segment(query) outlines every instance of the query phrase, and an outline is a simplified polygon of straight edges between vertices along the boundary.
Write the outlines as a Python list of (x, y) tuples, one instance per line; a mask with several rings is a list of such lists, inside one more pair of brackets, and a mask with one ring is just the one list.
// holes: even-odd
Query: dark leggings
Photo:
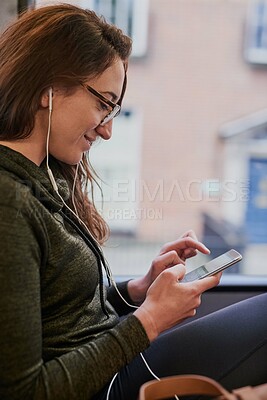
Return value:
[[(235, 304), (186, 324), (161, 335), (143, 354), (153, 372), (159, 377), (181, 374), (196, 374), (205, 375), (220, 381), (226, 388), (230, 389), (248, 385), (254, 385), (267, 382), (267, 294), (263, 294)], [(109, 400), (137, 400), (140, 385), (153, 378), (139, 355), (127, 366), (122, 369), (115, 379), (110, 391)], [(94, 399), (105, 400), (109, 384)]]

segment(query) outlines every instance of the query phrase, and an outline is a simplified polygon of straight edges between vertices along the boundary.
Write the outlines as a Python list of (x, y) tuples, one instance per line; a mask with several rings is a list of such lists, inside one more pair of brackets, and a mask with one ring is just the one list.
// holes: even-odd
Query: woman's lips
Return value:
[(87, 150), (89, 150), (93, 143), (93, 140), (91, 139), (86, 135), (84, 135), (84, 140), (85, 138)]

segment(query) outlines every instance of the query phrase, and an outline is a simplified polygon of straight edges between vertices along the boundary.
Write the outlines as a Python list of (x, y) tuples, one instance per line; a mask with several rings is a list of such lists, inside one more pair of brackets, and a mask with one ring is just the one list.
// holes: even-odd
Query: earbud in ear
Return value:
[(49, 111), (52, 111), (52, 105), (53, 91), (52, 87), (50, 87), (49, 90)]

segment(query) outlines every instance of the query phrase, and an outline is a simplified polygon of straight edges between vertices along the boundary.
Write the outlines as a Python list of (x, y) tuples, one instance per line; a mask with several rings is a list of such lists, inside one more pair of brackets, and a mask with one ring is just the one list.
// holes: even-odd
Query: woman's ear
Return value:
[(40, 103), (41, 107), (45, 108), (49, 108), (52, 109), (52, 103), (53, 91), (51, 86), (50, 88), (45, 90), (41, 96)]

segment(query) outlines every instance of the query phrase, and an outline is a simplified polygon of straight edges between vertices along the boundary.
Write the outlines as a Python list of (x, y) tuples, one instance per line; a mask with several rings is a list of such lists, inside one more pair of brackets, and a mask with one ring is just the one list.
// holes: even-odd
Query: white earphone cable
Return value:
[[(60, 194), (58, 188), (57, 184), (53, 175), (52, 171), (49, 166), (49, 143), (51, 130), (52, 110), (53, 109), (52, 104), (52, 87), (49, 90), (49, 109), (48, 126), (46, 144), (46, 165), (49, 178), (52, 185), (55, 191), (61, 200), (64, 205), (78, 220), (90, 235), (92, 235), (85, 223), (79, 217), (75, 202), (75, 187), (78, 174), (79, 164), (77, 164), (73, 185), (72, 192), (72, 202), (75, 212), (68, 206)], [(115, 281), (110, 267), (108, 263), (106, 262), (107, 269), (107, 273), (108, 277), (112, 283), (117, 293), (127, 306), (137, 309), (138, 307), (127, 302), (122, 295), (119, 290)], [(148, 370), (155, 379), (160, 380), (154, 373), (149, 366), (142, 353), (140, 353), (143, 361)], [(110, 392), (115, 379), (119, 373), (116, 373), (113, 377), (110, 383), (107, 393), (106, 400), (110, 400), (109, 399)], [(179, 400), (177, 396), (174, 397)]]
[(46, 148), (46, 164), (47, 170), (49, 170), (51, 171), (49, 167), (49, 145), (51, 129), (52, 110), (52, 88), (49, 88), (49, 108), (48, 125), (47, 133)]
[[(75, 202), (75, 188), (78, 172), (79, 164), (77, 164), (73, 185), (72, 192), (72, 200), (73, 206), (75, 211), (72, 210), (66, 203), (60, 194), (58, 188), (57, 184), (53, 175), (53, 173), (49, 166), (49, 145), (51, 130), (51, 125), (53, 105), (53, 100), (52, 87), (49, 90), (49, 112), (48, 125), (46, 145), (46, 165), (49, 178), (54, 189), (66, 208), (77, 218), (79, 222), (94, 239), (96, 240), (84, 222), (80, 219)], [(138, 307), (127, 302), (121, 294), (113, 277), (111, 269), (108, 263), (106, 262), (107, 269), (107, 273), (108, 277), (112, 283), (116, 291), (120, 297), (128, 306), (136, 309)]]
[[(144, 357), (144, 356), (141, 352), (140, 355), (144, 363), (148, 370), (155, 379), (159, 381), (161, 380), (151, 369), (146, 360)], [(176, 395), (173, 397), (177, 400), (179, 400), (179, 397)]]
[[(143, 354), (141, 352), (140, 355), (145, 365), (149, 372), (155, 379), (159, 381), (161, 380), (152, 370), (148, 364)], [(111, 391), (111, 389), (116, 377), (117, 377), (118, 373), (116, 373), (113, 377), (109, 385), (107, 393), (106, 400), (109, 400), (109, 396)], [(174, 397), (177, 400), (179, 400), (179, 398), (176, 394)]]
[(76, 167), (74, 179), (73, 183), (72, 192), (72, 202), (75, 212), (75, 213), (78, 217), (78, 211), (76, 206), (75, 197), (75, 190), (76, 182), (78, 174), (78, 170), (79, 170), (80, 163), (78, 163)]
[(109, 397), (111, 389), (115, 379), (116, 379), (116, 378), (118, 374), (117, 372), (113, 377), (109, 385), (107, 393), (106, 400), (109, 400)]

